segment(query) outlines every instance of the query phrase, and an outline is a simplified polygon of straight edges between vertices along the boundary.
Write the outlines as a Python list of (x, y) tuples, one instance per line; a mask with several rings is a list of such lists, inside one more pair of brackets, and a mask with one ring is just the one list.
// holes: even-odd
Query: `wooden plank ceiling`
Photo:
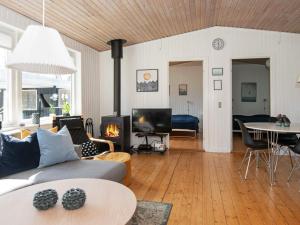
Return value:
[[(55, 28), (64, 34), (99, 51), (107, 50), (109, 47), (106, 43), (110, 39), (120, 38), (128, 40), (128, 45), (134, 44), (196, 30), (214, 26), (223, 26), (249, 28), (288, 32), (300, 33), (300, 0), (46, 0), (46, 25)], [(18, 12), (34, 20), (41, 22), (42, 4), (42, 0), (0, 0), (0, 4)]]

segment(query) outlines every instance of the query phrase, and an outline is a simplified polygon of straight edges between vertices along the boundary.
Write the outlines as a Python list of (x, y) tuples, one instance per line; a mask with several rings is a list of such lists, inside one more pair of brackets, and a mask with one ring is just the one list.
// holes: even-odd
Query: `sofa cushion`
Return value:
[(96, 145), (91, 141), (87, 141), (83, 143), (82, 144), (82, 156), (85, 157), (94, 156), (100, 153), (100, 152)]
[[(34, 133), (35, 132), (30, 131), (32, 130), (22, 129), (21, 132), (21, 139), (23, 139)], [(58, 127), (57, 126), (55, 127), (51, 128), (48, 130), (54, 133), (57, 133), (58, 131)]]
[(37, 133), (40, 150), (41, 157), (40, 158), (39, 168), (40, 168), (67, 161), (76, 160), (80, 159), (79, 158), (76, 152), (75, 152), (73, 143), (69, 132), (66, 126), (65, 126), (57, 133), (56, 134), (47, 130), (42, 129), (38, 129)]
[[(14, 180), (25, 181), (20, 183), (20, 188), (33, 184), (36, 184), (51, 181), (64, 179), (81, 178), (88, 178), (105, 179), (117, 182), (122, 182), (125, 176), (126, 172), (126, 168), (124, 163), (108, 161), (96, 160), (78, 160), (74, 161), (70, 161), (43, 168), (38, 168), (26, 171), (8, 176), (0, 180), (0, 187), (2, 182), (7, 182), (8, 185), (10, 183), (4, 180)], [(18, 188), (16, 184), (12, 181), (12, 188), (7, 187), (6, 190), (13, 190)]]
[(30, 169), (35, 168), (39, 165), (39, 160), (40, 154), (38, 141), (36, 133), (28, 137), (23, 140), (19, 140), (19, 139), (12, 137), (8, 135), (1, 134), (2, 144), (2, 153), (0, 159), (0, 177), (6, 176), (15, 173)]

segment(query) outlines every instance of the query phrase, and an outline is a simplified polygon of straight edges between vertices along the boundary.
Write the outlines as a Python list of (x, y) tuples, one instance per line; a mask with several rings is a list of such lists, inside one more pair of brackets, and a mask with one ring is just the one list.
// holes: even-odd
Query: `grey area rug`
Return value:
[(172, 208), (172, 204), (166, 203), (157, 202), (149, 201), (138, 201), (137, 206), (137, 208), (132, 218), (127, 224), (128, 225), (166, 225), (168, 222), (169, 216)]

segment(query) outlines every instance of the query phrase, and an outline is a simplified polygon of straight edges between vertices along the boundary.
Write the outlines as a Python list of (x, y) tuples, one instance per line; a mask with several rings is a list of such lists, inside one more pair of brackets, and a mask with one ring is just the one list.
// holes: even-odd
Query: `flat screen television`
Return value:
[(170, 133), (171, 131), (171, 120), (172, 110), (169, 108), (147, 108), (142, 108), (138, 109), (132, 109), (132, 132), (153, 133)]

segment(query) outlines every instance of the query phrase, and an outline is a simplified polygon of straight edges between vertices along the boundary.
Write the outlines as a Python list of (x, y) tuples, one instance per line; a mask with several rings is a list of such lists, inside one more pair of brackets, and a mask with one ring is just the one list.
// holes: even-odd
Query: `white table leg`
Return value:
[(276, 156), (277, 152), (278, 136), (278, 132), (277, 132), (269, 131), (271, 132), (267, 132), (268, 145), (269, 155), (269, 168), (270, 184), (273, 185), (275, 184), (275, 170)]
[[(254, 130), (254, 140), (261, 140), (262, 138), (262, 132), (259, 130)], [(259, 168), (260, 156), (260, 155), (257, 151), (255, 156), (256, 158), (256, 168)]]

